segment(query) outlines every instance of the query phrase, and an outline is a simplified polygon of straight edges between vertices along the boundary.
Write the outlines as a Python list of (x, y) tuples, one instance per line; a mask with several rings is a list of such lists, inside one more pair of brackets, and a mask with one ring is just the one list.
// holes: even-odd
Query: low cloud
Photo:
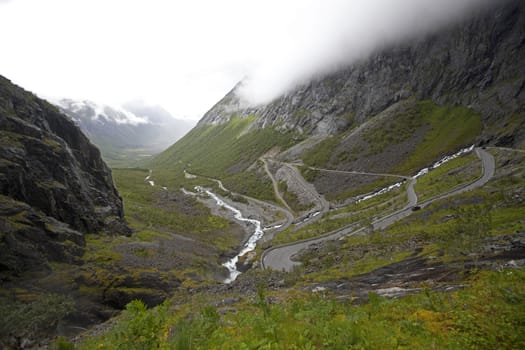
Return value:
[(297, 1), (282, 10), (289, 12), (284, 22), (268, 23), (269, 26), (274, 26), (271, 45), (258, 51), (259, 56), (253, 56), (254, 63), (239, 91), (241, 97), (250, 104), (268, 103), (288, 90), (317, 76), (325, 74), (352, 63), (371, 54), (382, 47), (427, 34), (457, 21), (491, 5), (503, 1), (491, 0), (356, 0)]
[(246, 77), (241, 93), (243, 98), (251, 104), (266, 103), (299, 84), (365, 57), (379, 48), (447, 25), (489, 4), (508, 0), (204, 0), (185, 1), (104, 0), (0, 0), (0, 33), (10, 33), (2, 37), (3, 47), (8, 48), (9, 54), (0, 55), (1, 74), (27, 89), (44, 96), (92, 100), (113, 105), (138, 97), (160, 104), (177, 117), (199, 118), (233, 87), (240, 80)]

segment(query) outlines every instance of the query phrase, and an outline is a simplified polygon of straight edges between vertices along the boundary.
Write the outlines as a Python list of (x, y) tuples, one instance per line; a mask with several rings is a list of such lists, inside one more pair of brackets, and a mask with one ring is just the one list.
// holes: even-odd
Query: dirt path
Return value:
[[(266, 232), (260, 241), (265, 242), (271, 240), (278, 233), (284, 230), (290, 226), (293, 222), (295, 218), (291, 211), (269, 202), (264, 201), (248, 196), (234, 192), (226, 188), (223, 184), (221, 180), (205, 176), (198, 175), (187, 173), (189, 175), (195, 178), (202, 177), (213, 181), (217, 183), (220, 189), (226, 192), (232, 193), (233, 195), (242, 197), (262, 207), (267, 207), (282, 213), (285, 217), (285, 221), (281, 224), (278, 222), (273, 223), (273, 225), (278, 224), (279, 227), (273, 230)], [(187, 194), (191, 194), (191, 192), (186, 191), (183, 189)]]
[(266, 171), (272, 182), (274, 193), (276, 197), (286, 208), (292, 215), (293, 216), (295, 216), (293, 211), (284, 199), (281, 194), (278, 187), (278, 183), (269, 169), (268, 165), (267, 160), (266, 158), (260, 158), (263, 162), (265, 171)]
[(491, 149), (502, 150), (508, 151), (521, 153), (525, 153), (525, 150), (512, 148), (504, 147), (487, 147), (487, 149)]
[(324, 172), (337, 173), (346, 174), (363, 175), (376, 176), (391, 177), (405, 179), (411, 179), (411, 177), (409, 176), (395, 174), (379, 173), (364, 172), (356, 171), (350, 171), (336, 170), (328, 169), (313, 167), (307, 167), (310, 169)]
[[(306, 248), (312, 244), (330, 240), (338, 239), (342, 237), (361, 233), (365, 233), (365, 229), (361, 228), (356, 230), (354, 225), (350, 225), (318, 237), (274, 247), (264, 251), (261, 257), (261, 261), (263, 268), (270, 268), (276, 270), (282, 270), (289, 271), (299, 263), (290, 259), (301, 250)], [(493, 156), (484, 150), (477, 148), (475, 151), (482, 163), (483, 172), (481, 177), (469, 184), (465, 185), (443, 194), (425, 201), (419, 204), (420, 207), (424, 207), (435, 201), (442, 199), (477, 188), (484, 185), (493, 177), (495, 169), (495, 161)], [(383, 229), (400, 220), (412, 214), (412, 206), (417, 203), (417, 196), (414, 190), (415, 179), (412, 179), (407, 189), (407, 193), (409, 198), (409, 203), (405, 208), (388, 215), (373, 222), (373, 229)]]

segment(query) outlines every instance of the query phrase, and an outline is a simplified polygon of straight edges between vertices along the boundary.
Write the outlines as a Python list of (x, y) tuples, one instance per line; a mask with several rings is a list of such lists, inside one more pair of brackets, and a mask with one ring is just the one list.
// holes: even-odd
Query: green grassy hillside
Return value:
[[(390, 172), (410, 175), (441, 157), (453, 153), (460, 148), (473, 144), (482, 133), (482, 123), (479, 115), (472, 110), (461, 106), (440, 106), (430, 101), (420, 101), (408, 100), (399, 103), (395, 111), (381, 114), (372, 118), (369, 123), (355, 134), (350, 130), (338, 135), (326, 139), (313, 148), (307, 151), (302, 158), (305, 164), (316, 167), (343, 168), (362, 168), (363, 161), (369, 160), (376, 171)], [(391, 163), (382, 161), (393, 156), (396, 161)], [(392, 154), (392, 149), (396, 149), (398, 154)]]
[[(268, 295), (261, 288), (253, 300), (234, 303), (235, 312), (226, 312), (213, 306), (194, 306), (193, 310), (176, 308), (166, 304), (151, 310), (146, 310), (139, 300), (130, 304), (116, 327), (108, 334), (84, 343), (79, 349), (121, 348), (135, 349), (357, 349), (518, 349), (525, 345), (525, 328), (523, 323), (525, 316), (525, 298), (520, 291), (525, 281), (525, 272), (521, 270), (504, 270), (497, 272), (483, 272), (470, 279), (468, 287), (445, 295), (426, 290), (418, 294), (400, 299), (387, 299), (372, 293), (368, 295), (368, 303), (354, 305), (351, 301), (338, 301), (322, 295), (296, 294), (292, 300), (275, 293)], [(279, 301), (275, 303), (268, 303), (267, 296)]]
[[(410, 99), (398, 103), (390, 109), (370, 118), (367, 122), (337, 135), (328, 137), (314, 147), (305, 151), (301, 157), (305, 165), (318, 168), (361, 171), (396, 174), (407, 176), (415, 175), (419, 170), (432, 164), (439, 159), (478, 142), (483, 132), (483, 127), (480, 116), (471, 109), (461, 106), (440, 106), (430, 101), (418, 101)], [(315, 185), (318, 190), (331, 200), (341, 200), (360, 194), (370, 192), (396, 181), (388, 178), (372, 177), (358, 179), (341, 176), (331, 177), (326, 173), (312, 170), (305, 166), (301, 168), (304, 176)]]
[[(440, 201), (418, 211), (386, 229), (331, 242), (306, 250), (298, 258), (304, 265), (290, 273), (252, 269), (241, 275), (231, 288), (211, 284), (195, 289), (193, 285), (177, 291), (169, 301), (148, 310), (141, 301), (133, 301), (120, 316), (101, 334), (84, 338), (76, 347), (80, 349), (116, 348), (205, 349), (432, 349), (517, 349), (525, 346), (525, 295), (525, 271), (516, 261), (523, 253), (523, 199), (525, 154), (514, 151), (491, 149), (497, 161), (495, 178), (481, 188)], [(403, 197), (398, 190), (329, 214), (355, 214), (338, 219), (343, 221), (364, 220), (379, 213), (384, 213), (403, 202)], [(421, 183), (417, 191), (435, 193), (440, 178), (447, 174), (460, 174), (476, 160), (469, 154), (448, 163)], [(134, 203), (147, 203), (132, 196), (149, 197), (152, 190), (147, 188), (141, 193), (134, 193), (134, 183), (118, 179), (125, 174), (117, 172), (116, 177), (124, 196)], [(321, 221), (298, 230), (296, 234), (303, 238), (315, 231), (320, 234), (342, 223), (335, 220), (329, 223)], [(445, 181), (443, 186), (447, 189), (469, 179), (460, 177), (451, 182)], [(274, 241), (288, 241), (292, 232), (286, 231)], [(128, 215), (133, 218), (142, 216), (130, 206)], [(145, 173), (137, 170), (137, 184)], [(480, 170), (473, 166), (473, 174)]]
[[(312, 148), (301, 147), (306, 135), (252, 126), (256, 116), (234, 117), (222, 125), (199, 125), (178, 142), (152, 160), (142, 169), (113, 169), (115, 181), (123, 200), (127, 219), (135, 235), (113, 239), (89, 235), (84, 260), (87, 267), (73, 271), (81, 297), (127, 307), (125, 311), (97, 334), (88, 334), (73, 346), (79, 349), (121, 348), (140, 349), (337, 349), (416, 348), (459, 349), (521, 348), (524, 344), (525, 299), (521, 291), (525, 286), (524, 268), (512, 260), (522, 257), (523, 223), (524, 154), (496, 148), (490, 151), (496, 158), (496, 176), (482, 188), (433, 203), (382, 230), (373, 230), (373, 221), (407, 206), (407, 184), (361, 203), (347, 200), (401, 181), (444, 156), (477, 142), (484, 131), (480, 116), (464, 106), (440, 106), (432, 102), (409, 99), (338, 134), (326, 137)], [(218, 282), (226, 276), (220, 264), (235, 253), (246, 237), (243, 229), (222, 210), (182, 193), (181, 188), (191, 190), (197, 185), (209, 187), (238, 206), (249, 200), (220, 189), (215, 179), (220, 179), (229, 190), (275, 203), (271, 180), (264, 168), (263, 157), (271, 159), (269, 168), (285, 201), (297, 212), (310, 209), (278, 174), (283, 160), (296, 162), (305, 178), (333, 205), (314, 220), (301, 225), (291, 225), (257, 247), (250, 267), (230, 287)], [(480, 177), (480, 160), (472, 153), (457, 158), (418, 179), (415, 189), (420, 201), (431, 198)], [(363, 233), (315, 245), (292, 257), (302, 264), (289, 273), (254, 268), (263, 249), (318, 236), (351, 225), (363, 228)], [(57, 348), (74, 347), (64, 338), (57, 341)], [(264, 226), (284, 218), (283, 213), (275, 214)], [(287, 149), (294, 155), (292, 160), (282, 155)], [(156, 185), (151, 187), (145, 179), (149, 174)], [(11, 316), (20, 310), (6, 310)]]
[(200, 125), (196, 127), (174, 145), (156, 157), (150, 164), (155, 173), (169, 181), (183, 178), (183, 170), (196, 174), (208, 177), (221, 179), (227, 187), (237, 192), (273, 201), (273, 196), (270, 183), (263, 172), (248, 168), (257, 163), (257, 159), (273, 148), (286, 149), (294, 144), (294, 133), (281, 133), (272, 128), (256, 129), (249, 129), (256, 116), (250, 116), (245, 118), (233, 117), (229, 122), (218, 125)]
[[(153, 187), (144, 179), (151, 173), (146, 169), (114, 169), (115, 182), (124, 200), (126, 218), (136, 233), (130, 238), (109, 239), (88, 235), (85, 260), (89, 270), (76, 271), (80, 294), (90, 298), (119, 295), (119, 303), (134, 298), (118, 318), (105, 325), (103, 332), (87, 335), (74, 345), (78, 349), (120, 348), (139, 349), (342, 349), (411, 348), (462, 349), (522, 348), (524, 344), (525, 299), (521, 291), (525, 286), (524, 268), (517, 262), (523, 255), (523, 199), (525, 155), (518, 150), (490, 149), (496, 160), (496, 176), (481, 188), (436, 202), (381, 230), (373, 230), (372, 221), (407, 206), (407, 184), (366, 201), (346, 203), (301, 226), (291, 225), (257, 247), (255, 261), (265, 248), (321, 235), (348, 225), (365, 228), (364, 233), (315, 245), (293, 256), (303, 264), (289, 273), (253, 268), (243, 272), (231, 287), (221, 284), (220, 262), (237, 249), (243, 238), (243, 231), (221, 211), (214, 212), (192, 197), (182, 194), (179, 187), (207, 186), (224, 196), (229, 196), (211, 178), (220, 178), (229, 189), (274, 201), (271, 183), (259, 158), (264, 155), (274, 159), (269, 170), (276, 175), (279, 165), (279, 152), (294, 146), (300, 140), (293, 133), (281, 133), (273, 129), (250, 129), (253, 118), (235, 118), (222, 125), (201, 125), (150, 163)], [(369, 164), (372, 170), (408, 174), (474, 142), (481, 132), (480, 117), (464, 107), (441, 107), (429, 102), (407, 102), (406, 108), (385, 121), (380, 115), (354, 135), (354, 128), (329, 138), (301, 154), (306, 164), (301, 167), (307, 180), (328, 189), (325, 197), (331, 201), (343, 201), (350, 196), (369, 192), (402, 179), (380, 175), (359, 175), (313, 170), (307, 166), (344, 169)], [(480, 176), (480, 160), (472, 153), (459, 157), (420, 177), (415, 187), (420, 200), (434, 197)], [(287, 201), (298, 207), (298, 198), (279, 180), (278, 186)], [(389, 159), (391, 148), (403, 154), (393, 167)], [(143, 301), (153, 305), (166, 296), (167, 302), (148, 309)], [(74, 346), (62, 338), (57, 341), (59, 348)], [(369, 182), (359, 182), (355, 176), (371, 177)], [(346, 187), (340, 187), (338, 181), (346, 176)], [(339, 155), (350, 150), (356, 155), (345, 157)], [(380, 128), (396, 131), (394, 137)], [(185, 176), (184, 170), (199, 177)]]
[[(481, 118), (470, 109), (463, 107), (439, 106), (430, 101), (407, 100), (399, 103), (399, 109), (387, 115), (382, 114), (375, 117), (355, 134), (352, 128), (337, 135), (327, 137), (313, 148), (300, 151), (298, 156), (306, 165), (324, 168), (339, 169), (366, 169), (370, 171), (411, 175), (443, 156), (450, 154), (462, 147), (471, 145), (482, 132)], [(271, 150), (274, 155), (289, 148), (308, 136), (287, 132), (278, 131), (270, 127), (256, 128), (250, 127), (257, 116), (252, 115), (244, 118), (233, 116), (227, 123), (216, 125), (199, 125), (175, 144), (146, 164), (166, 183), (177, 187), (184, 183), (183, 171), (222, 180), (227, 187), (237, 192), (268, 200), (274, 200), (270, 182), (257, 159)], [(365, 193), (385, 185), (389, 180), (374, 178), (365, 183), (352, 184), (350, 188), (335, 181), (331, 187), (321, 191), (330, 197), (339, 200), (361, 193)], [(317, 173), (313, 175), (305, 173), (309, 180), (317, 186), (320, 180), (315, 177), (323, 174)]]

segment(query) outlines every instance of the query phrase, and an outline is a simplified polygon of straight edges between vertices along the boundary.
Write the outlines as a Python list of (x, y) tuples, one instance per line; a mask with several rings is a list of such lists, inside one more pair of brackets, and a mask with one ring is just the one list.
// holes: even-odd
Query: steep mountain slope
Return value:
[[(100, 152), (68, 117), (59, 112), (57, 108), (16, 86), (6, 79), (0, 76), (0, 279), (2, 286), (0, 297), (12, 297), (15, 290), (22, 291), (26, 289), (34, 293), (31, 299), (48, 288), (67, 288), (43, 284), (37, 288), (36, 283), (50, 274), (59, 265), (81, 265), (86, 244), (85, 235), (89, 233), (114, 236), (131, 234), (123, 218), (123, 203), (114, 185), (111, 172), (100, 156)], [(6, 335), (0, 333), (0, 339)]]
[(117, 108), (105, 105), (101, 105), (91, 101), (79, 101), (68, 99), (63, 99), (56, 102), (57, 106), (67, 115), (72, 118), (93, 143), (100, 147), (104, 159), (112, 166), (124, 166), (133, 165), (136, 161), (160, 152), (168, 147), (185, 134), (194, 125), (189, 121), (176, 119), (160, 106), (150, 106), (140, 101), (129, 102), (121, 108)]
[(345, 69), (302, 86), (265, 106), (245, 108), (236, 93), (236, 88), (215, 105), (200, 121), (199, 125), (226, 123), (233, 115), (243, 117), (250, 115), (258, 116), (253, 126), (295, 130), (309, 134), (337, 134), (347, 129), (352, 122), (362, 123), (371, 117), (378, 114), (399, 101), (414, 97), (418, 100), (431, 100), (440, 105), (462, 105), (471, 108), (486, 120), (508, 117), (523, 111), (524, 89), (524, 58), (523, 41), (525, 24), (523, 4), (519, 1), (505, 2), (491, 13), (476, 13), (470, 22), (460, 24), (412, 42), (386, 49)]
[[(474, 143), (522, 147), (525, 141), (525, 64), (525, 5), (519, 1), (505, 1), (489, 13), (476, 13), (467, 21), (403, 45), (387, 48), (360, 62), (299, 87), (267, 105), (248, 108), (237, 94), (238, 85), (211, 109), (191, 132), (152, 162), (153, 167), (180, 171), (184, 168), (207, 176), (220, 177), (239, 192), (272, 197), (269, 181), (258, 158), (270, 151), (271, 158), (323, 168), (396, 173), (409, 176), (440, 158)], [(303, 168), (303, 174), (324, 193), (331, 193), (336, 197), (348, 193), (369, 190), (375, 186), (370, 179), (347, 183), (323, 181), (321, 175)], [(273, 172), (278, 173), (280, 168), (276, 162)], [(282, 176), (280, 181), (293, 185)]]
[(52, 106), (15, 86), (6, 79), (1, 78), (1, 109), (2, 117), (0, 121), (2, 135), (0, 187), (3, 195), (19, 202), (23, 202), (46, 215), (71, 226), (72, 229), (85, 233), (92, 233), (104, 231), (111, 233), (125, 233), (125, 227), (121, 221), (123, 215), (121, 199), (113, 184), (111, 173), (100, 157), (100, 153), (71, 121)]
[[(265, 106), (246, 108), (233, 91), (217, 104), (188, 135), (151, 161), (151, 169), (119, 169), (115, 173), (136, 228), (150, 240), (143, 242), (133, 268), (150, 277), (157, 271), (166, 272), (166, 282), (173, 271), (163, 271), (157, 259), (179, 252), (173, 246), (196, 250), (198, 240), (220, 245), (221, 231), (233, 229), (204, 209), (231, 221), (231, 208), (237, 208), (244, 218), (259, 221), (263, 236), (254, 251), (241, 257), (235, 265), (242, 272), (232, 284), (223, 284), (205, 270), (234, 256), (200, 248), (204, 258), (178, 275), (182, 281), (170, 302), (148, 310), (139, 300), (130, 303), (120, 319), (101, 334), (80, 343), (81, 349), (114, 348), (373, 348), (521, 348), (524, 343), (524, 309), (525, 223), (523, 216), (525, 201), (524, 83), (525, 4), (519, 0), (502, 2), (492, 13), (478, 13), (464, 23), (399, 47), (387, 48), (368, 59), (302, 87)], [(97, 281), (110, 263), (122, 271), (127, 258), (104, 258), (104, 267), (82, 276)], [(246, 235), (229, 236), (224, 247), (231, 248), (237, 238), (237, 252), (245, 250)], [(103, 246), (97, 255), (110, 256), (123, 247)], [(104, 286), (114, 287), (113, 278), (106, 278)], [(116, 279), (120, 282), (134, 279), (132, 274)], [(255, 226), (245, 225), (246, 234)], [(188, 212), (176, 215), (172, 209)]]

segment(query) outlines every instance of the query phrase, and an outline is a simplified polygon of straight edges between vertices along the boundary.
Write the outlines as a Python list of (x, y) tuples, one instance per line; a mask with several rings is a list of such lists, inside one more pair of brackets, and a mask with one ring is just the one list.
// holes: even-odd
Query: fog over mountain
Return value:
[(7, 349), (350, 349), (450, 349), (520, 349), (525, 340), (525, 260), (525, 0), (205, 0), (183, 1), (155, 0), (0, 0), (0, 29), (3, 51), (0, 61), (0, 350)]
[(0, 56), (1, 71), (14, 81), (43, 96), (66, 96), (116, 104), (137, 97), (161, 104), (174, 116), (198, 118), (243, 78), (242, 96), (250, 105), (267, 102), (299, 84), (366, 57), (378, 49), (404, 40), (423, 36), (503, 0), (322, 0), (258, 1), (227, 0), (219, 2), (208, 0), (186, 2), (158, 1), (154, 2), (117, 0), (111, 1), (20, 0), (0, 2), (0, 31), (9, 34), (3, 37), (5, 47), (10, 47), (10, 54)]
[(298, 13), (294, 20), (295, 24), (282, 33), (282, 38), (273, 51), (274, 55), (269, 55), (251, 70), (245, 82), (239, 90), (241, 96), (251, 105), (267, 103), (297, 85), (339, 69), (365, 58), (379, 49), (404, 41), (422, 38), (441, 28), (455, 23), (462, 18), (470, 16), (498, 2), (490, 0), (446, 0), (442, 1), (424, 0), (404, 0), (392, 1), (388, 0), (346, 1), (333, 1), (328, 5), (324, 2), (310, 2), (303, 6), (296, 4)]
[(75, 122), (90, 139), (95, 144), (100, 148), (106, 161), (112, 166), (132, 165), (135, 161), (159, 152), (165, 149), (174, 143), (193, 127), (196, 121), (177, 119), (173, 118), (165, 109), (157, 105), (148, 105), (143, 101), (137, 100), (126, 103), (123, 107), (119, 107), (96, 103), (92, 101), (84, 100), (61, 99), (54, 102), (58, 107)]

